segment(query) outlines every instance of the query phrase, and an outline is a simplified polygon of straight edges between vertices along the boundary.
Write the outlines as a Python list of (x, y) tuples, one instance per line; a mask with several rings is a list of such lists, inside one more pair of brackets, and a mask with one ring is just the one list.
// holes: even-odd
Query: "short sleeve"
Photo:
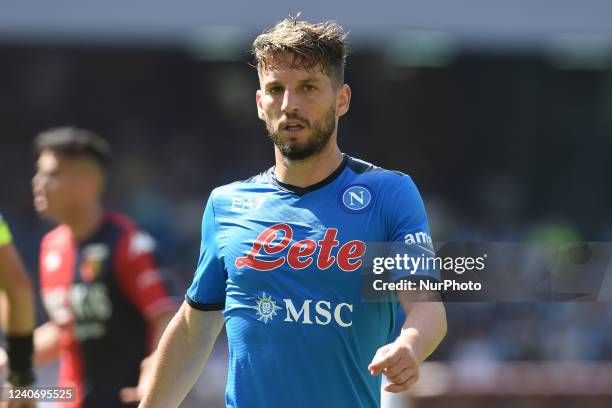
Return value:
[[(424, 204), (420, 194), (414, 182), (409, 176), (402, 174), (397, 181), (389, 195), (391, 207), (389, 211), (390, 216), (389, 221), (390, 240), (392, 251), (392, 256), (406, 254), (411, 257), (427, 258), (435, 256)], [(438, 281), (440, 280), (439, 271), (420, 268), (411, 272), (412, 276), (433, 278)], [(395, 280), (407, 277), (397, 270), (391, 278)]]
[(117, 279), (124, 294), (138, 309), (147, 320), (155, 318), (159, 313), (176, 310), (176, 304), (175, 299), (169, 296), (165, 283), (161, 277), (154, 253), (156, 244), (153, 238), (146, 233), (137, 229), (126, 231), (117, 244), (114, 261)]
[(0, 214), (0, 247), (11, 243), (12, 241), (12, 236), (9, 228), (2, 216), (2, 214)]
[(193, 308), (204, 311), (223, 310), (225, 306), (226, 287), (227, 275), (219, 250), (217, 238), (217, 229), (213, 201), (213, 194), (211, 194), (205, 209), (202, 222), (202, 229), (200, 253), (193, 281), (186, 294), (186, 301)]

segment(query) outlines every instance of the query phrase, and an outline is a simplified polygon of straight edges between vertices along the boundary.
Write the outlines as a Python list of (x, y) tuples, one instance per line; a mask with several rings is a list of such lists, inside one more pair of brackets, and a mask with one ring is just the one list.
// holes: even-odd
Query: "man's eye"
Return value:
[(303, 85), (303, 89), (305, 92), (309, 92), (315, 89), (315, 87), (311, 85)]
[(275, 87), (268, 88), (267, 93), (271, 94), (275, 94), (279, 93), (282, 89), (283, 88), (277, 86)]

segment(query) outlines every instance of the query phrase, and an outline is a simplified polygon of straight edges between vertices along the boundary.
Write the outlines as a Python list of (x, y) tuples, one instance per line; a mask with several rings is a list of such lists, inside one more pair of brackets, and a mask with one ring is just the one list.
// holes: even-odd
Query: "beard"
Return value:
[(305, 141), (301, 142), (294, 141), (294, 142), (283, 141), (280, 128), (274, 129), (271, 124), (267, 122), (266, 125), (270, 138), (283, 156), (292, 161), (303, 160), (318, 154), (326, 147), (336, 127), (335, 107), (332, 105), (323, 119), (310, 125), (310, 122), (305, 118), (303, 118), (296, 114), (286, 114), (287, 120), (300, 120), (305, 126), (305, 128), (310, 129), (310, 134)]

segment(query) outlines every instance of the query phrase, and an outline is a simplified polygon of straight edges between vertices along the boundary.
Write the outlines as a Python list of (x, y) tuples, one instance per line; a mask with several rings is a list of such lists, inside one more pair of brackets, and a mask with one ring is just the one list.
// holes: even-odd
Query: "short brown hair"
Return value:
[(109, 166), (111, 152), (110, 145), (99, 135), (91, 131), (84, 129), (72, 127), (62, 127), (49, 129), (38, 134), (34, 140), (34, 150), (38, 156), (44, 149), (49, 149), (71, 158), (85, 157), (91, 159), (100, 165), (101, 169), (105, 169)]
[(298, 21), (299, 13), (297, 16), (288, 18), (281, 21), (272, 28), (259, 35), (253, 42), (252, 51), (256, 61), (256, 65), (259, 72), (272, 66), (274, 58), (284, 54), (292, 54), (293, 58), (291, 68), (299, 67), (310, 70), (320, 66), (322, 72), (329, 76), (333, 85), (337, 87), (344, 83), (344, 70), (347, 53), (347, 34), (337, 22), (331, 21), (315, 24), (305, 21)]

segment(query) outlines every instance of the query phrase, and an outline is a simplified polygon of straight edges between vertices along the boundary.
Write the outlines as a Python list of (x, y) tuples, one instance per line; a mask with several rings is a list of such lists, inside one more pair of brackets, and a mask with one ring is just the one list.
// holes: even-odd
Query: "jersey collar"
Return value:
[(335, 170), (328, 176), (324, 179), (312, 185), (305, 187), (301, 187), (288, 184), (279, 181), (276, 177), (274, 170), (274, 166), (268, 170), (268, 177), (271, 183), (280, 189), (286, 191), (293, 193), (299, 196), (301, 196), (307, 193), (321, 188), (331, 183), (340, 175), (347, 165), (348, 161), (348, 155), (343, 153), (343, 159), (339, 167)]

